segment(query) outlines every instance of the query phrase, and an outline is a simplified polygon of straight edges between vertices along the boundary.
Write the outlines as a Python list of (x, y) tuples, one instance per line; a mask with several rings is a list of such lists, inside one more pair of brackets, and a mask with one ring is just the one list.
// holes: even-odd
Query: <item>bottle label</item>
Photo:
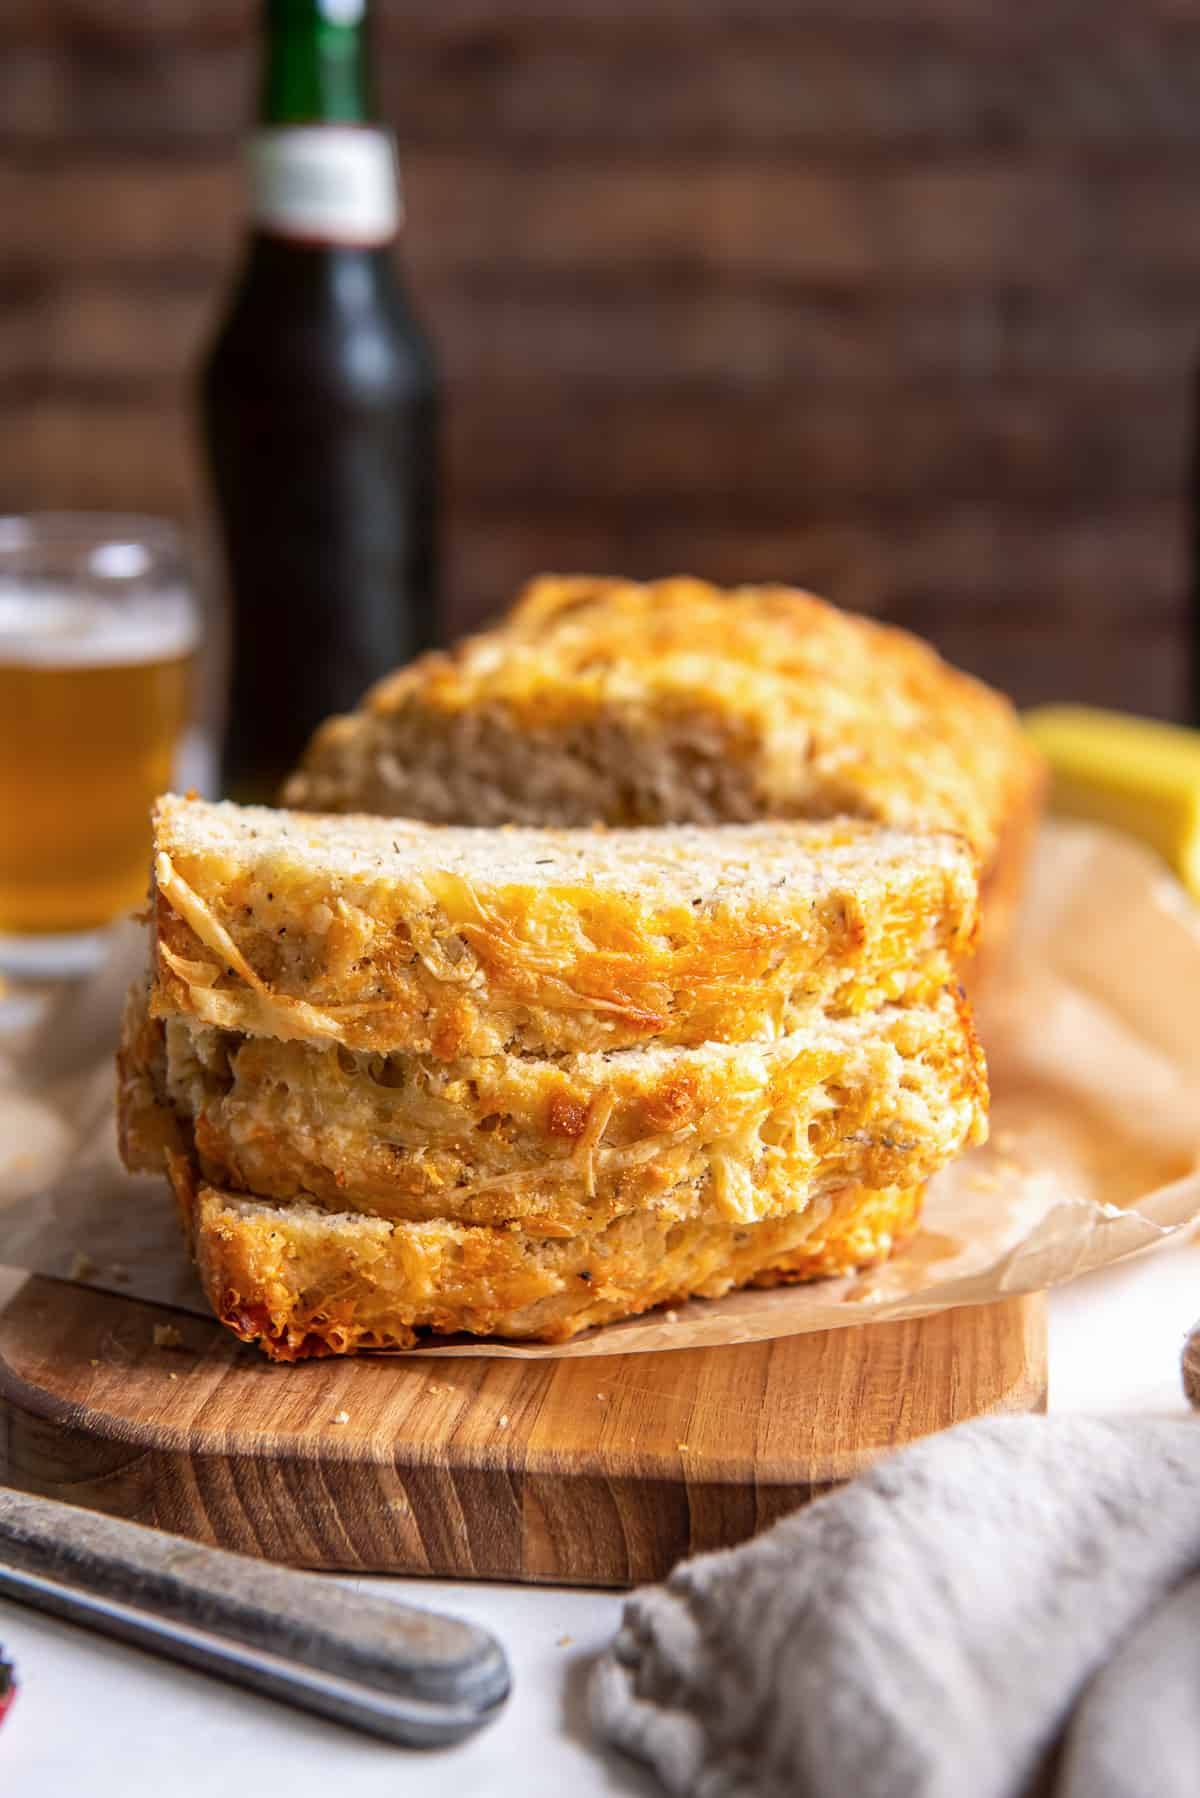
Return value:
[(368, 247), (386, 244), (397, 234), (402, 216), (394, 143), (389, 133), (370, 127), (347, 125), (304, 125), (262, 129), (251, 137), (248, 148), (252, 220), (259, 230), (312, 243)]

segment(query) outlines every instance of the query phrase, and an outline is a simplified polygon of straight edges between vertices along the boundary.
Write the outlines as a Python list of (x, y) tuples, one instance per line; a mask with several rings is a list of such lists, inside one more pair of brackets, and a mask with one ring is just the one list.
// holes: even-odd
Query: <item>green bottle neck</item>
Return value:
[(375, 118), (369, 87), (366, 36), (366, 0), (264, 0), (266, 50), (258, 117), (263, 127), (323, 123), (369, 123)]

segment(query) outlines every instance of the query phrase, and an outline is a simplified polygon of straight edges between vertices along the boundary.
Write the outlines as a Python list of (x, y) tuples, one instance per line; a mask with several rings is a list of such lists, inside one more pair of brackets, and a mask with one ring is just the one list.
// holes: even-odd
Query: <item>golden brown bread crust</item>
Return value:
[[(162, 1114), (170, 1111), (192, 1132), (203, 1177), (213, 1185), (278, 1199), (311, 1198), (335, 1212), (350, 1210), (399, 1219), (494, 1224), (518, 1221), (527, 1234), (560, 1239), (648, 1205), (682, 1218), (704, 1213), (742, 1223), (802, 1210), (833, 1187), (916, 1187), (985, 1132), (986, 1080), (967, 1008), (956, 992), (929, 1008), (893, 1008), (760, 1044), (623, 1051), (551, 1062), (505, 1055), (444, 1064), (408, 1056), (381, 1057), (238, 1036), (177, 1018), (146, 1021), (144, 994), (135, 989), (126, 1012), (119, 1111), (127, 1161), (161, 1168)], [(136, 1117), (148, 1104), (154, 1109), (146, 1156)]]
[[(784, 586), (722, 589), (684, 576), (645, 584), (607, 578), (546, 576), (534, 581), (499, 626), (392, 674), (370, 691), (357, 714), (321, 726), (286, 789), (287, 803), (316, 810), (367, 810), (462, 822), (657, 824), (683, 819), (858, 816), (900, 827), (946, 829), (966, 836), (990, 868), (1011, 818), (1037, 802), (1041, 764), (1007, 699), (944, 662), (927, 643)], [(482, 766), (472, 787), (459, 777), (478, 751)]]
[(330, 1213), (304, 1204), (273, 1205), (214, 1189), (200, 1181), (187, 1155), (171, 1155), (169, 1173), (205, 1293), (216, 1314), (233, 1332), (279, 1361), (415, 1344), (422, 1332), (561, 1341), (590, 1326), (695, 1296), (719, 1296), (737, 1285), (779, 1283), (849, 1272), (886, 1257), (916, 1225), (920, 1192), (866, 1192), (852, 1187), (830, 1195), (805, 1215), (742, 1225), (706, 1217), (674, 1222), (652, 1211), (628, 1214), (598, 1231), (560, 1241), (540, 1241), (512, 1228), (403, 1223)]
[(815, 1009), (848, 1014), (896, 999), (919, 1004), (944, 987), (973, 942), (978, 912), (974, 856), (960, 840), (934, 833), (910, 835), (855, 821), (627, 831), (472, 831), (372, 818), (314, 816), (167, 797), (155, 809), (155, 1015), (185, 1014), (248, 1034), (340, 1043), (354, 1050), (429, 1054), (443, 1059), (515, 1049), (548, 1054), (605, 1051), (649, 1040), (685, 1044), (769, 1036), (794, 1027)]

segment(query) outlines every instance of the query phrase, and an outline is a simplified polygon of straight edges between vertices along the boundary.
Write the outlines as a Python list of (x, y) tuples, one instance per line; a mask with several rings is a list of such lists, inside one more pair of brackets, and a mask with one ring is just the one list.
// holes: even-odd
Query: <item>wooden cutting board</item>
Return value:
[[(203, 1318), (34, 1277), (0, 1311), (0, 1481), (279, 1561), (319, 1568), (624, 1585), (661, 1577), (684, 1554), (737, 1543), (896, 1446), (980, 1413), (1043, 1409), (1046, 1390), (1045, 1313), (1040, 1295), (926, 1318), (742, 1346), (571, 1360), (424, 1357), (273, 1365)], [(155, 1345), (155, 1325), (177, 1329), (181, 1347)]]

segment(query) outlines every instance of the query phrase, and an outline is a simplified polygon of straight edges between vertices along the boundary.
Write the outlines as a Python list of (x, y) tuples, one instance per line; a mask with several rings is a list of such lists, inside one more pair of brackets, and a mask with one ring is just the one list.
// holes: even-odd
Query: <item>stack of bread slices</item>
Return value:
[[(167, 797), (156, 808), (150, 966), (128, 1002), (120, 1060), (121, 1147), (131, 1168), (168, 1172), (209, 1300), (228, 1326), (278, 1359), (411, 1344), (423, 1330), (549, 1339), (692, 1295), (851, 1271), (884, 1257), (914, 1226), (925, 1181), (986, 1130), (986, 1077), (958, 977), (978, 924), (977, 854), (994, 881), (1013, 793), (1029, 806), (1036, 774), (1003, 701), (945, 667), (928, 649), (795, 595), (722, 595), (689, 582), (651, 589), (560, 582), (560, 608), (534, 595), (512, 625), (448, 658), (431, 658), (319, 737), (288, 797), (322, 811), (274, 810)], [(828, 660), (826, 691), (773, 665), (788, 642)], [(650, 745), (658, 719), (658, 774), (620, 763)], [(363, 814), (405, 809), (466, 817), (462, 823)], [(526, 792), (512, 769), (540, 762), (538, 795)], [(704, 641), (725, 608), (729, 642)], [(872, 663), (892, 657), (893, 687)]]

